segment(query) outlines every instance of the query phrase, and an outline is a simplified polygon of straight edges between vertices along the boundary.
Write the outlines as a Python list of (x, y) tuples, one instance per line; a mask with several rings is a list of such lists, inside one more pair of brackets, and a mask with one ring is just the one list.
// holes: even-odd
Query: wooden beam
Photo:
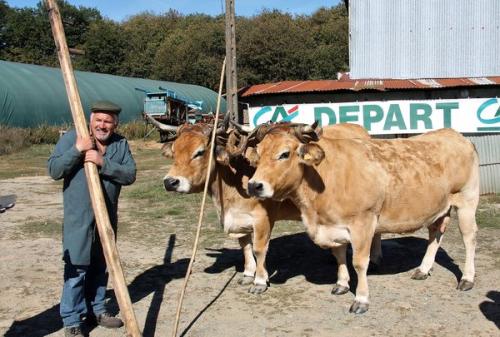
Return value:
[(227, 113), (229, 113), (233, 121), (241, 122), (238, 113), (237, 81), (236, 60), (235, 24), (235, 0), (226, 0), (225, 21), (225, 30), (226, 52), (226, 89)]
[[(87, 161), (84, 165), (91, 199), (101, 243), (109, 272), (112, 280), (115, 293), (128, 335), (134, 337), (139, 337), (141, 335), (132, 306), (115, 241), (115, 236), (110, 222), (96, 165)], [(55, 0), (45, 0), (49, 11), (49, 17), (56, 46), (59, 60), (76, 131), (78, 136), (88, 137), (89, 133), (82, 106), (69, 54), (68, 48), (60, 14), (59, 9)]]

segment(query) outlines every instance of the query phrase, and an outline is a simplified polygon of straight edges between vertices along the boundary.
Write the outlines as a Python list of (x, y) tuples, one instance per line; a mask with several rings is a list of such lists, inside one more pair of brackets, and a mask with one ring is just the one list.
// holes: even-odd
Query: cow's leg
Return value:
[(269, 243), (272, 227), (272, 225), (267, 216), (266, 218), (261, 219), (261, 221), (257, 221), (254, 227), (254, 234), (253, 247), (256, 258), (256, 271), (255, 275), (254, 284), (249, 290), (249, 292), (254, 294), (258, 294), (262, 293), (267, 290), (268, 286), (268, 273), (265, 266), (265, 261)]
[(380, 232), (373, 235), (373, 237), (370, 252), (370, 256), (369, 271), (376, 271), (380, 268), (382, 261), (381, 237), (381, 236)]
[(423, 280), (427, 278), (435, 260), (435, 257), (441, 243), (443, 236), (444, 232), (450, 221), (450, 213), (448, 210), (448, 213), (434, 222), (428, 229), (429, 233), (429, 239), (427, 249), (424, 257), (422, 261), (420, 266), (416, 269), (412, 276), (412, 279), (419, 280)]
[(462, 207), (457, 210), (459, 222), (459, 226), (465, 246), (465, 251), (466, 255), (463, 275), (458, 285), (457, 289), (464, 291), (472, 289), (474, 282), (475, 270), (474, 263), (476, 243), (477, 224), (476, 223), (475, 214), (477, 205), (477, 201), (469, 201), (465, 207)]
[(238, 239), (240, 245), (242, 249), (244, 257), (244, 271), (243, 276), (238, 282), (238, 284), (243, 285), (247, 285), (252, 284), (254, 279), (256, 268), (256, 264), (255, 259), (253, 254), (252, 241), (252, 235), (248, 234)]
[(348, 269), (346, 263), (346, 256), (347, 246), (348, 245), (344, 244), (339, 246), (331, 248), (332, 253), (335, 257), (337, 262), (338, 267), (337, 276), (337, 281), (332, 290), (332, 294), (339, 295), (347, 293), (349, 290), (349, 274)]
[(369, 306), (369, 292), (367, 278), (367, 273), (372, 239), (373, 237), (376, 225), (376, 217), (367, 215), (358, 219), (356, 219), (351, 229), (351, 241), (353, 252), (353, 266), (357, 274), (358, 280), (356, 291), (356, 295), (354, 303), (351, 305), (350, 310), (351, 313), (361, 314), (367, 311)]

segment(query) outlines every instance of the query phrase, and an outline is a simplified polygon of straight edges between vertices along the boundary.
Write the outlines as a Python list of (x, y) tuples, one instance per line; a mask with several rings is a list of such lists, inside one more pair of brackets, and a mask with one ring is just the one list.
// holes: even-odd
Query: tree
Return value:
[(251, 20), (239, 20), (237, 24), (237, 33), (238, 37), (237, 52), (240, 85), (244, 85), (275, 81), (301, 79), (307, 79), (311, 61), (311, 52), (315, 42), (306, 27), (302, 25), (289, 14), (284, 14), (278, 11), (265, 11)]
[(311, 31), (313, 34), (316, 46), (313, 55), (313, 65), (310, 75), (312, 79), (335, 79), (337, 72), (349, 70), (348, 29), (348, 16), (346, 7), (340, 3), (338, 6), (330, 8), (322, 8), (315, 12), (310, 19)]
[(177, 27), (182, 19), (182, 16), (173, 9), (168, 12), (159, 16), (147, 12), (132, 17), (123, 23), (122, 26), (127, 36), (127, 52), (121, 65), (120, 72), (129, 76), (148, 78), (152, 78), (156, 54), (160, 45), (165, 38)]
[(99, 20), (91, 23), (89, 28), (85, 36), (85, 42), (82, 47), (85, 51), (85, 55), (79, 60), (78, 65), (80, 69), (88, 71), (121, 75), (120, 68), (125, 56), (127, 44), (127, 36), (123, 29), (119, 24), (109, 20)]
[(7, 46), (7, 39), (6, 41), (7, 36), (5, 34), (6, 27), (6, 23), (8, 19), (8, 15), (10, 14), (11, 10), (10, 8), (5, 1), (6, 0), (0, 0), (0, 57), (3, 58), (3, 51)]
[(213, 18), (203, 15), (196, 14), (189, 16), (180, 24), (178, 28), (171, 32), (161, 44), (155, 57), (154, 72), (155, 78), (164, 80), (196, 84), (208, 87), (213, 89), (217, 89), (219, 78), (220, 68), (225, 54), (224, 33), (224, 24), (223, 17)]
[[(31, 8), (27, 7), (19, 9), (11, 9), (7, 11), (2, 29), (2, 36), (5, 44), (1, 55), (3, 59), (19, 62), (53, 66), (58, 65), (47, 9), (43, 3), (39, 2), (36, 8)], [(81, 7), (77, 8), (65, 1), (58, 1), (69, 47), (80, 46), (84, 41), (83, 37), (90, 23), (101, 18), (99, 12), (95, 9)]]

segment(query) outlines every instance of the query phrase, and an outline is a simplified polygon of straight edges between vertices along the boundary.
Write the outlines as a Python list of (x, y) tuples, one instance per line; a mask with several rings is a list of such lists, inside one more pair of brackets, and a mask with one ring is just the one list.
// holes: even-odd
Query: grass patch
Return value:
[(34, 145), (20, 150), (14, 153), (0, 156), (0, 179), (5, 179), (26, 176), (34, 176), (47, 175), (47, 160), (53, 149), (54, 145), (44, 144), (42, 145)]
[(481, 197), (478, 209), (476, 215), (476, 220), (480, 228), (500, 228), (500, 194), (492, 194), (490, 195), (486, 195)]
[(39, 237), (60, 238), (62, 231), (62, 220), (29, 220), (21, 225), (20, 228), (22, 235), (28, 237), (28, 238)]

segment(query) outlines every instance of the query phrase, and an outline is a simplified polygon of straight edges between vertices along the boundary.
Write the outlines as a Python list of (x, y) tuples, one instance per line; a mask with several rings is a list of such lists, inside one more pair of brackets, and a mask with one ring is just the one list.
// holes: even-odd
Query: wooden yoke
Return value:
[[(96, 165), (90, 162), (86, 162), (84, 166), (94, 213), (97, 226), (107, 265), (113, 284), (114, 289), (117, 300), (124, 322), (128, 336), (137, 337), (142, 335), (139, 329), (133, 309), (124, 276), (115, 241), (115, 236), (109, 218)], [(59, 9), (55, 0), (45, 0), (48, 8), (50, 21), (65, 85), (77, 135), (84, 137), (90, 137), (74, 75)]]

